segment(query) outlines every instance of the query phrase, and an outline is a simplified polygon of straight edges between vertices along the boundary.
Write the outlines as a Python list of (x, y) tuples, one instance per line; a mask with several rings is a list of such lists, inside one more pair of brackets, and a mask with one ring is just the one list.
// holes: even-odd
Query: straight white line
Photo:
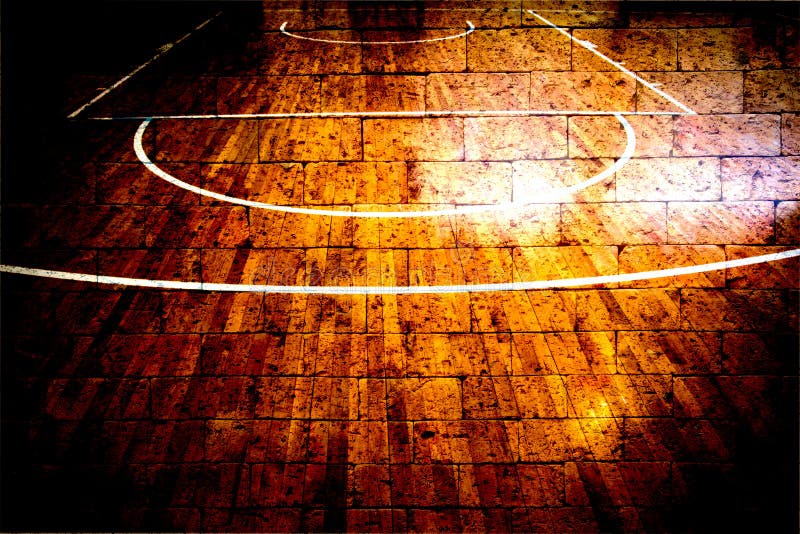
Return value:
[(174, 120), (271, 119), (341, 118), (432, 118), (461, 117), (465, 118), (498, 117), (559, 116), (581, 115), (590, 116), (612, 116), (621, 115), (630, 116), (639, 115), (650, 116), (667, 115), (671, 116), (687, 114), (682, 112), (660, 111), (647, 112), (629, 111), (579, 110), (428, 110), (424, 111), (370, 111), (362, 112), (354, 111), (332, 112), (263, 113), (241, 114), (215, 114), (128, 116), (101, 116), (88, 118), (88, 120), (111, 121)]
[[(298, 286), (212, 283), (144, 279), (87, 274), (4, 265), (0, 265), (0, 272), (108, 285), (169, 289), (213, 291), (304, 294), (331, 294), (335, 295), (463, 293), (584, 287), (686, 275), (776, 261), (800, 256), (800, 248), (777, 253), (699, 265), (633, 273), (589, 277), (488, 284), (439, 285), (435, 286)], [(96, 120), (140, 119), (144, 121), (138, 132), (139, 138), (150, 119), (164, 119), (249, 118), (374, 117), (499, 116), (563, 115), (634, 115), (679, 115), (685, 113), (663, 112), (641, 112), (566, 110), (511, 110), (507, 111), (347, 112), (207, 115), (187, 115), (136, 117), (95, 117)], [(527, 11), (610, 64), (690, 114), (695, 112), (666, 93), (596, 50), (595, 45), (578, 39), (532, 11)], [(162, 48), (160, 53), (70, 116), (74, 117), (171, 48), (188, 37), (191, 32), (177, 41)], [(197, 31), (216, 17), (219, 13), (194, 29)], [(215, 194), (214, 198), (221, 198), (225, 196)]]
[(215, 14), (175, 41), (166, 44), (160, 47), (155, 55), (143, 63), (86, 103), (68, 115), (68, 119), (74, 119), (85, 110), (125, 83), (133, 76), (151, 64), (156, 61), (174, 47), (180, 44), (194, 33), (203, 28), (223, 12), (220, 11)]
[(200, 291), (266, 293), (299, 294), (352, 295), (382, 294), (386, 295), (467, 293), (572, 288), (681, 276), (782, 260), (800, 256), (800, 248), (782, 252), (698, 265), (633, 273), (587, 277), (503, 283), (419, 286), (302, 286), (214, 283), (159, 280), (119, 277), (40, 269), (0, 264), (0, 272), (21, 275), (100, 284), (133, 287)]
[[(593, 43), (575, 38), (572, 34), (531, 10), (526, 11), (571, 40), (594, 54), (684, 111), (680, 112), (660, 111), (643, 111), (567, 110), (460, 110), (390, 111), (354, 112), (264, 113), (238, 114), (194, 114), (131, 116), (116, 117), (112, 116), (96, 116), (89, 119), (106, 121), (123, 120), (163, 120), (250, 119), (335, 118), (369, 118), (376, 117), (399, 118), (458, 117), (507, 117), (541, 115), (584, 115), (588, 116), (611, 115), (642, 115), (647, 116), (697, 114), (696, 112), (670, 95), (658, 88), (656, 83), (649, 82), (597, 50)], [(468, 33), (475, 29), (471, 22), (467, 21), (470, 26)], [(458, 36), (452, 36), (440, 39), (454, 38)], [(284, 31), (286, 22), (280, 29)], [(330, 41), (340, 43), (345, 41)], [(377, 44), (388, 44), (382, 42)], [(83, 108), (75, 113), (79, 113)], [(313, 40), (309, 38), (298, 37)]]
[(433, 42), (454, 39), (466, 36), (474, 31), (475, 27), (471, 21), (467, 20), (466, 22), (469, 28), (467, 31), (454, 35), (436, 38), (414, 40), (398, 41), (362, 41), (336, 40), (315, 38), (293, 34), (285, 29), (289, 21), (285, 21), (280, 27), (280, 31), (285, 35), (293, 38), (317, 42), (336, 44), (361, 45), (383, 45), (406, 44), (413, 44)]
[(543, 22), (566, 36), (572, 41), (576, 43), (615, 67), (625, 74), (631, 77), (653, 91), (673, 104), (684, 110), (687, 114), (696, 115), (697, 113), (693, 110), (673, 97), (659, 89), (653, 83), (649, 82), (626, 68), (620, 63), (613, 60), (596, 49), (596, 44), (575, 38), (572, 34), (563, 29), (531, 10), (526, 10), (531, 14)]

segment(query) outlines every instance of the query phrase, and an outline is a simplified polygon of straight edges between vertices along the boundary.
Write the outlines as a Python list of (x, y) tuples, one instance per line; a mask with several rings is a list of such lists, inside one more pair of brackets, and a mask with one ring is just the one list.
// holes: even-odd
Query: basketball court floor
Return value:
[(2, 530), (552, 532), (637, 531), (797, 531), (798, 506), (798, 295), (800, 272), (800, 12), (795, 2), (625, 2), (524, 0), (393, 2), (282, 0), (211, 4), (98, 2), (98, 23), (73, 15), (43, 24), (56, 31), (25, 58), (35, 27), (20, 25), (3, 43), (9, 71), (30, 74), (4, 82), (2, 205)]

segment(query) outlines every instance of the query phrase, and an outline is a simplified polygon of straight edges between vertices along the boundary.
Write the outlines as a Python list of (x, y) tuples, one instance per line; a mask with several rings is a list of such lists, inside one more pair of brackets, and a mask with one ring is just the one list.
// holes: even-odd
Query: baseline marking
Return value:
[[(134, 135), (134, 150), (138, 159), (144, 164), (149, 171), (171, 184), (200, 195), (222, 201), (245, 206), (276, 211), (302, 214), (341, 217), (374, 218), (414, 218), (457, 215), (515, 210), (521, 210), (535, 203), (506, 203), (490, 205), (458, 206), (446, 209), (409, 211), (351, 211), (328, 209), (305, 208), (272, 204), (234, 197), (218, 193), (184, 182), (157, 166), (147, 155), (142, 143), (144, 132), (152, 119), (144, 119)], [(613, 174), (629, 162), (635, 150), (636, 140), (635, 133), (627, 120), (620, 114), (614, 114), (625, 130), (626, 136), (626, 146), (622, 155), (610, 166), (583, 182), (540, 195), (535, 204), (557, 202), (565, 194), (571, 194), (599, 183)]]
[(181, 43), (188, 38), (194, 33), (202, 29), (220, 15), (223, 11), (219, 11), (214, 15), (201, 23), (184, 35), (175, 41), (167, 43), (161, 46), (156, 54), (148, 60), (140, 65), (89, 101), (75, 110), (66, 117), (73, 120), (85, 110), (125, 83), (133, 76), (148, 66), (156, 61), (170, 50)]
[(363, 41), (335, 40), (316, 38), (294, 34), (286, 30), (287, 20), (280, 26), (280, 31), (285, 35), (297, 39), (326, 43), (356, 45), (380, 45), (409, 44), (424, 43), (448, 40), (467, 36), (475, 30), (475, 26), (467, 19), (468, 30), (459, 34), (436, 38), (414, 40), (396, 41)]
[(373, 294), (390, 295), (468, 293), (573, 288), (687, 275), (777, 261), (800, 256), (800, 248), (776, 253), (698, 265), (642, 272), (588, 277), (485, 284), (417, 286), (301, 286), (212, 283), (128, 278), (22, 267), (9, 265), (0, 265), (0, 272), (37, 277), (131, 287), (202, 291), (266, 293), (340, 295), (369, 295)]

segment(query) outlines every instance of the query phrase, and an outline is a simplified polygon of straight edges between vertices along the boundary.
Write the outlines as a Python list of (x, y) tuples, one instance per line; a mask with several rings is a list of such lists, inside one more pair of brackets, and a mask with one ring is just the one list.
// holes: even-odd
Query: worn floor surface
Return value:
[[(64, 83), (37, 88), (57, 102), (44, 110), (22, 109), (5, 93), (2, 265), (125, 278), (110, 284), (8, 274), (2, 275), (2, 526), (4, 530), (381, 531), (797, 531), (798, 260), (794, 258), (651, 279), (627, 280), (615, 276), (780, 253), (800, 247), (800, 15), (791, 3), (676, 3), (447, 0), (423, 3), (290, 1), (222, 4), (222, 13), (95, 103), (81, 110), (99, 92), (215, 12), (187, 4), (191, 16), (160, 28), (163, 42), (127, 41), (126, 55), (108, 61), (52, 64)], [(342, 295), (211, 290), (200, 283), (372, 288)], [(454, 286), (598, 277), (575, 287), (450, 292)], [(187, 282), (183, 289), (131, 287), (130, 278)], [(392, 294), (388, 288), (445, 286), (430, 293)], [(164, 175), (199, 189), (190, 191), (163, 180)], [(562, 34), (529, 11), (566, 30)]]

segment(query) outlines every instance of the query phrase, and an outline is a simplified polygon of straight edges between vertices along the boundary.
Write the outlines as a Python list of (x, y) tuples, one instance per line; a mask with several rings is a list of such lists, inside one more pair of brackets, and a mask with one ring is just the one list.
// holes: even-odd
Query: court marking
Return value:
[(9, 265), (0, 265), (0, 272), (28, 276), (129, 287), (222, 292), (335, 295), (400, 295), (478, 293), (488, 292), (576, 288), (580, 287), (646, 280), (687, 275), (777, 261), (800, 256), (800, 248), (776, 253), (690, 266), (632, 273), (586, 277), (501, 283), (421, 286), (307, 286), (213, 283), (144, 279), (98, 275), (32, 268)]
[(468, 117), (517, 117), (540, 116), (612, 116), (616, 115), (631, 116), (664, 116), (687, 115), (687, 113), (670, 111), (582, 110), (535, 110), (432, 110), (384, 111), (339, 111), (317, 112), (255, 113), (150, 115), (112, 116), (102, 116), (88, 117), (87, 120), (98, 121), (133, 121), (156, 120), (222, 120), (226, 119), (243, 120), (283, 119), (328, 118), (427, 118)]
[(406, 44), (412, 44), (425, 43), (455, 39), (467, 36), (475, 30), (475, 27), (471, 21), (466, 20), (469, 29), (459, 34), (437, 38), (397, 41), (362, 41), (336, 40), (316, 38), (294, 34), (286, 30), (288, 21), (283, 22), (279, 29), (281, 33), (292, 38), (317, 42), (335, 44), (360, 45), (383, 45)]
[[(0, 272), (23, 275), (119, 286), (204, 291), (343, 295), (382, 294), (438, 294), (573, 288), (687, 275), (777, 261), (800, 256), (799, 248), (776, 253), (691, 266), (613, 275), (500, 283), (421, 286), (298, 286), (212, 283), (128, 278), (32, 268), (0, 264)], [(474, 111), (376, 112), (343, 112), (276, 114), (185, 115), (138, 117), (128, 117), (142, 120), (134, 140), (137, 155), (152, 172), (167, 174), (148, 159), (142, 147), (142, 136), (149, 122), (156, 119), (253, 118), (273, 118), (398, 116), (524, 116), (547, 115), (614, 115), (625, 129), (628, 140), (625, 151), (615, 164), (618, 168), (632, 155), (635, 145), (635, 134), (623, 115), (673, 115), (696, 114), (692, 109), (598, 51), (593, 43), (580, 40), (533, 11), (527, 11), (561, 33), (680, 108), (683, 112), (625, 112), (621, 111), (509, 110), (496, 112)], [(355, 216), (359, 213), (374, 217), (413, 216), (428, 215), (432, 212), (343, 212), (336, 210), (310, 210), (288, 206), (266, 205), (284, 211), (323, 213), (334, 216)], [(445, 210), (445, 214), (457, 215), (474, 211), (486, 211), (486, 206), (466, 206), (459, 209)], [(206, 195), (220, 200), (231, 201), (232, 197), (211, 192)], [(265, 204), (241, 199), (234, 199), (240, 204), (256, 206)], [(520, 204), (509, 203), (499, 206), (501, 210), (520, 206)], [(125, 117), (93, 117), (97, 120), (121, 120)], [(181, 182), (185, 188), (198, 192), (200, 188)], [(584, 188), (586, 181), (571, 187)], [(611, 173), (613, 165), (604, 171), (606, 176)], [(588, 181), (600, 180), (601, 173)], [(181, 181), (169, 176), (173, 183)]]
[[(572, 34), (531, 10), (526, 11), (531, 14), (575, 43), (591, 52), (620, 71), (654, 92), (682, 110), (683, 111), (633, 111), (621, 110), (617, 111), (587, 110), (514, 110), (492, 111), (475, 111), (477, 116), (525, 116), (530, 113), (537, 115), (642, 115), (696, 115), (697, 113), (689, 107), (657, 87), (659, 84), (647, 81), (625, 67), (621, 62), (617, 62), (597, 50), (595, 44), (575, 38)], [(249, 119), (290, 118), (303, 118), (370, 117), (374, 116), (389, 117), (446, 117), (458, 112), (443, 110), (425, 111), (348, 112), (292, 113), (260, 113), (238, 114), (182, 114), (114, 117), (110, 116), (91, 117), (90, 120), (136, 120), (159, 119)]]
[[(133, 146), (137, 157), (151, 173), (171, 184), (199, 195), (234, 204), (274, 211), (309, 215), (360, 218), (412, 218), (450, 216), (477, 213), (519, 211), (536, 204), (561, 202), (564, 195), (572, 194), (601, 182), (616, 172), (629, 162), (635, 150), (636, 140), (635, 133), (627, 120), (620, 114), (614, 114), (625, 130), (626, 144), (623, 154), (610, 166), (583, 182), (554, 190), (539, 196), (536, 202), (510, 202), (501, 204), (458, 206), (446, 209), (434, 209), (410, 211), (347, 211), (343, 209), (305, 208), (272, 204), (234, 197), (215, 192), (184, 182), (162, 169), (148, 157), (143, 146), (143, 135), (152, 119), (146, 119), (141, 123), (134, 136)], [(456, 116), (470, 116), (468, 111)]]
[(573, 42), (579, 45), (613, 66), (622, 72), (656, 93), (684, 111), (683, 114), (694, 115), (698, 115), (695, 111), (665, 92), (661, 90), (653, 83), (643, 79), (635, 73), (624, 67), (621, 62), (617, 62), (597, 50), (595, 44), (589, 41), (584, 41), (576, 38), (569, 32), (543, 17), (532, 10), (526, 10), (532, 15), (549, 26), (568, 38)]
[[(509, 116), (533, 116), (541, 114), (533, 110), (507, 110), (503, 112), (469, 111), (353, 112), (288, 113), (185, 115), (141, 117), (142, 121), (134, 137), (134, 150), (138, 158), (153, 174), (178, 187), (217, 200), (250, 207), (275, 211), (313, 215), (342, 217), (379, 218), (412, 218), (457, 215), (511, 210), (517, 210), (533, 204), (513, 202), (486, 206), (459, 206), (447, 209), (429, 210), (369, 212), (283, 206), (244, 199), (213, 192), (184, 182), (158, 167), (147, 155), (142, 145), (143, 134), (153, 119), (167, 119), (278, 118), (385, 117), (446, 117)], [(626, 147), (621, 157), (605, 170), (578, 184), (553, 191), (539, 199), (535, 204), (555, 202), (565, 194), (571, 194), (598, 183), (626, 165), (634, 153), (636, 137), (632, 128), (621, 112), (598, 113), (612, 115), (622, 124), (626, 134)], [(693, 110), (605, 55), (597, 51), (592, 43), (574, 38), (571, 34), (532, 11), (527, 11), (574, 42), (596, 54), (602, 59), (679, 107), (683, 112), (670, 112), (669, 115), (696, 114)], [(550, 110), (550, 115), (564, 115), (569, 113), (562, 110)], [(585, 115), (599, 114), (585, 111)], [(285, 21), (280, 30), (285, 30)]]
[(222, 11), (216, 12), (216, 14), (202, 22), (177, 40), (165, 44), (160, 47), (155, 55), (137, 67), (106, 89), (68, 115), (67, 118), (74, 119), (85, 110), (100, 100), (125, 83), (133, 76), (159, 59), (170, 50), (184, 41), (196, 32), (202, 29), (215, 19), (221, 15)]

